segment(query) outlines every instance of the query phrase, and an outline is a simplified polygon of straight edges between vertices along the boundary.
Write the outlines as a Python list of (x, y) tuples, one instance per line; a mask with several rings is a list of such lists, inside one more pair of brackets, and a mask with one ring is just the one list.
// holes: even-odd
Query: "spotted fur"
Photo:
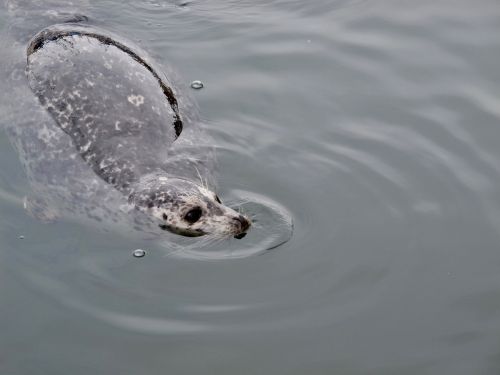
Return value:
[[(248, 229), (250, 222), (233, 210), (221, 204), (216, 195), (205, 186), (200, 175), (200, 183), (183, 172), (182, 168), (198, 170), (196, 158), (185, 155), (178, 159), (172, 153), (174, 142), (183, 130), (183, 122), (175, 92), (166, 78), (137, 47), (97, 28), (69, 23), (62, 25), (53, 25), (39, 32), (30, 42), (27, 49), (27, 76), (30, 87), (59, 128), (70, 137), (75, 151), (72, 157), (79, 157), (89, 166), (96, 176), (123, 194), (131, 205), (155, 220), (161, 228), (183, 235), (194, 236), (208, 234), (237, 235)], [(56, 137), (53, 130), (43, 131), (41, 127), (37, 132), (37, 137), (47, 145)], [(186, 213), (194, 208), (200, 209), (202, 214), (196, 222), (186, 221)], [(184, 145), (197, 146), (186, 141)], [(176, 168), (171, 168), (175, 161)]]

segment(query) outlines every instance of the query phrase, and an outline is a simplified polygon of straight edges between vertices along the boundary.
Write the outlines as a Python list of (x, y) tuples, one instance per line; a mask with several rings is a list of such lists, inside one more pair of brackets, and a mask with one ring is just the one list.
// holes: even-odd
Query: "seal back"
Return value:
[(70, 136), (79, 154), (102, 179), (121, 190), (126, 189), (140, 176), (156, 168), (160, 162), (159, 153), (169, 147), (182, 130), (182, 123), (175, 95), (169, 84), (148, 62), (143, 52), (119, 41), (98, 28), (74, 24), (52, 25), (38, 33), (31, 41), (27, 49), (27, 74), (30, 87), (61, 129)]

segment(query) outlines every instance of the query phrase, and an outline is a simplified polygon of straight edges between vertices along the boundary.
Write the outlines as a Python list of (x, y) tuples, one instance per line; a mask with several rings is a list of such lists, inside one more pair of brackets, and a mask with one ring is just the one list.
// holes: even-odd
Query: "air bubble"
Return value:
[(190, 86), (191, 86), (191, 88), (198, 90), (204, 87), (204, 86), (203, 82), (199, 80), (196, 80), (192, 82)]
[(146, 251), (142, 249), (137, 249), (133, 251), (133, 256), (137, 258), (141, 258), (145, 256), (146, 255)]

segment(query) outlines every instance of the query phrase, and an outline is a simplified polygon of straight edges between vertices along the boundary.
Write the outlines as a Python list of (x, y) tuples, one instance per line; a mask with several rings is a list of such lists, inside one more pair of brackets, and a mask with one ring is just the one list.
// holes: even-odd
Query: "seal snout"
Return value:
[(251, 224), (250, 220), (245, 217), (241, 215), (238, 216), (233, 218), (233, 219), (238, 227), (240, 233), (245, 232), (249, 228)]
[(238, 233), (234, 235), (234, 238), (239, 239), (241, 239), (245, 237), (247, 233), (246, 232), (249, 228), (251, 225), (251, 221), (245, 217), (241, 215), (236, 216), (238, 217), (233, 217), (233, 220), (236, 227)]

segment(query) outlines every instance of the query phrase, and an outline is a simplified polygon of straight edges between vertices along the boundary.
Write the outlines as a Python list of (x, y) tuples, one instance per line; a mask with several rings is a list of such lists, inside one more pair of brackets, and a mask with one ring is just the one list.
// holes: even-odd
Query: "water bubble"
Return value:
[(141, 258), (145, 256), (146, 255), (146, 251), (142, 249), (137, 249), (133, 251), (133, 256), (137, 258)]
[(194, 89), (198, 89), (196, 90), (203, 88), (204, 86), (203, 82), (199, 80), (195, 80), (194, 82), (193, 80), (190, 86)]
[(19, 235), (18, 237), (19, 239), (23, 239), (26, 237), (23, 235)]

